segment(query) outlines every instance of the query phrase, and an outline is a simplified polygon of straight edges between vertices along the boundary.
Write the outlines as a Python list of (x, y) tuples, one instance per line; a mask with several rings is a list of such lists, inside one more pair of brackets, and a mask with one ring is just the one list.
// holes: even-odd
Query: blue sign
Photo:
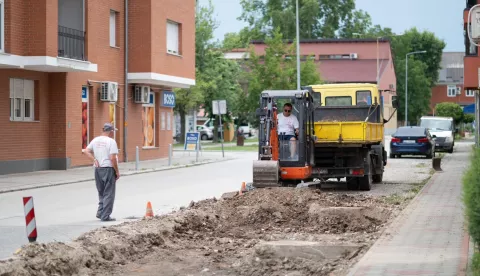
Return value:
[(200, 133), (196, 132), (187, 132), (184, 146), (184, 150), (193, 150), (193, 151), (197, 150), (199, 143), (200, 139)]
[(173, 92), (167, 91), (163, 91), (162, 98), (162, 106), (167, 107), (175, 107), (175, 93)]
[(82, 99), (87, 99), (88, 95), (87, 97), (87, 87), (82, 87)]

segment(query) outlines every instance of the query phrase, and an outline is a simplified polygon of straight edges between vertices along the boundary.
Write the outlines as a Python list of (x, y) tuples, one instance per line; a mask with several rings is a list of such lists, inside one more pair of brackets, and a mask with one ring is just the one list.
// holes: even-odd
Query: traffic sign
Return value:
[(226, 114), (227, 113), (227, 109), (226, 100), (213, 100), (212, 103), (212, 110), (214, 115)]

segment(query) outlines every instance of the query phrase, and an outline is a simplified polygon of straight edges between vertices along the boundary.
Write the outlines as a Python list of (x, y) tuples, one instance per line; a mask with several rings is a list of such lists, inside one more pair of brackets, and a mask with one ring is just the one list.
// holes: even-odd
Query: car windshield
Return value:
[(445, 120), (439, 120), (425, 119), (421, 121), (421, 126), (433, 130), (443, 130), (448, 131), (452, 130), (452, 126), (451, 121)]
[(405, 136), (420, 137), (425, 136), (425, 128), (421, 127), (400, 127), (398, 129), (394, 135), (394, 136), (398, 137), (400, 136), (401, 137)]

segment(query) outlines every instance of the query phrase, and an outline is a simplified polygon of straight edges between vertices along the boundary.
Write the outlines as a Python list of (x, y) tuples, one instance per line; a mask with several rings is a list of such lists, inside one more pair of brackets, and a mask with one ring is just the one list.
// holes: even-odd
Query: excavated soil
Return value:
[[(71, 243), (30, 244), (22, 248), (15, 259), (0, 263), (0, 275), (206, 275), (341, 275), (349, 265), (365, 252), (378, 237), (384, 225), (398, 208), (387, 204), (378, 199), (359, 194), (351, 195), (327, 193), (312, 189), (277, 188), (254, 190), (243, 195), (221, 200), (211, 199), (192, 204), (187, 208), (162, 216), (95, 230), (81, 236)], [(295, 257), (284, 257), (262, 246), (262, 242), (288, 240), (318, 242), (325, 245), (355, 245), (355, 249), (345, 252), (338, 256), (318, 260), (303, 256)]]

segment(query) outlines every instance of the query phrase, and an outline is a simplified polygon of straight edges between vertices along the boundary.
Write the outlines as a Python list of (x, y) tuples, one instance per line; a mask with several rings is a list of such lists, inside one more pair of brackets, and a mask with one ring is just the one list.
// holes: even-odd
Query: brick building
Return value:
[(0, 0), (0, 126), (2, 130), (0, 140), (0, 174), (52, 169), (65, 169), (76, 166), (89, 165), (89, 161), (81, 152), (88, 142), (100, 133), (104, 122), (112, 121), (119, 130), (115, 134), (115, 139), (121, 151), (119, 157), (120, 162), (134, 160), (136, 146), (140, 147), (142, 160), (166, 157), (168, 153), (168, 145), (172, 140), (174, 94), (172, 90), (177, 87), (189, 87), (195, 84), (195, 0), (184, 0), (181, 4), (174, 0)]
[[(395, 112), (391, 102), (392, 96), (396, 95), (396, 77), (390, 42), (388, 39), (379, 39), (377, 44), (377, 39), (320, 39), (316, 40), (301, 40), (300, 47), (301, 62), (307, 59), (314, 59), (321, 77), (326, 83), (349, 83), (354, 82), (373, 83), (377, 83), (377, 76), (379, 89), (385, 91), (382, 92), (384, 100), (384, 116), (388, 119), (393, 114), (391, 121), (385, 125), (385, 132), (387, 135), (393, 133), (397, 128), (397, 113)], [(248, 58), (248, 53), (243, 49), (235, 49), (230, 52), (225, 53), (225, 57), (231, 59), (239, 59)], [(256, 53), (261, 56), (265, 53), (266, 45), (263, 41), (253, 41)], [(297, 58), (295, 56), (285, 58)], [(378, 75), (377, 72), (377, 63), (378, 65)]]
[(470, 89), (464, 89), (464, 60), (465, 52), (444, 52), (442, 55), (441, 68), (439, 72), (439, 79), (436, 85), (432, 89), (431, 101), (430, 102), (431, 110), (430, 115), (435, 115), (435, 106), (440, 103), (445, 102), (451, 102), (456, 103), (463, 107), (474, 103), (475, 97), (474, 92)]

